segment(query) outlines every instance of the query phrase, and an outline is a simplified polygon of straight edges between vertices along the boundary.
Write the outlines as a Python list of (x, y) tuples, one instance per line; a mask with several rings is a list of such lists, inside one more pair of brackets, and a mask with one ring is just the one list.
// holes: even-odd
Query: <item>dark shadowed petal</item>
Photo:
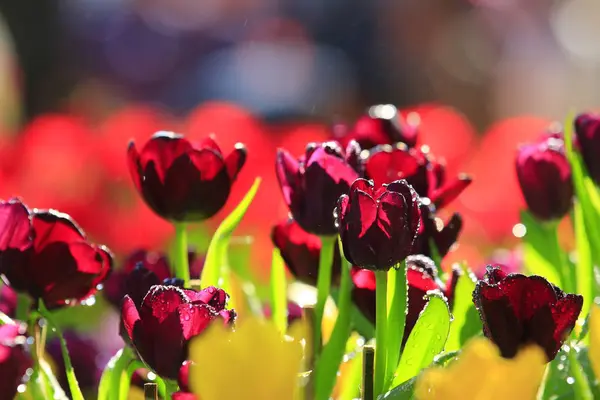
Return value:
[(419, 153), (413, 149), (408, 149), (404, 144), (399, 144), (396, 148), (388, 145), (379, 147), (375, 149), (366, 161), (365, 166), (365, 175), (369, 178), (375, 181), (376, 186), (378, 186), (402, 179), (406, 179), (415, 185), (420, 194), (427, 195), (428, 190), (427, 171), (427, 160)]
[(29, 247), (32, 242), (33, 232), (30, 219), (29, 211), (26, 206), (17, 199), (13, 199), (7, 202), (0, 202), (0, 252), (10, 248), (23, 251)]
[(233, 151), (226, 157), (224, 161), (230, 180), (233, 182), (244, 165), (246, 161), (247, 157), (247, 151), (244, 145), (240, 143), (237, 143)]
[(158, 132), (145, 144), (140, 153), (140, 163), (143, 170), (147, 168), (149, 164), (153, 164), (160, 182), (164, 182), (167, 171), (175, 160), (192, 149), (192, 145), (181, 135), (176, 134), (172, 132)]
[(586, 166), (592, 178), (597, 184), (600, 183), (600, 159), (598, 159), (598, 154), (600, 154), (600, 117), (596, 114), (580, 114), (575, 120), (575, 131), (578, 143), (580, 144), (579, 148)]
[(142, 249), (131, 253), (125, 261), (123, 268), (124, 272), (132, 272), (137, 266), (141, 262), (145, 268), (155, 273), (160, 281), (170, 277), (170, 267), (166, 255), (156, 252), (147, 251)]
[(289, 207), (292, 202), (295, 191), (299, 190), (299, 168), (298, 161), (286, 151), (282, 149), (278, 149), (276, 160), (276, 172), (285, 202)]
[(362, 172), (362, 162), (360, 156), (361, 152), (361, 148), (359, 144), (355, 141), (351, 140), (346, 147), (345, 154), (345, 159), (348, 165), (349, 165), (356, 171), (360, 173)]
[[(447, 298), (450, 309), (452, 309), (454, 298), (455, 291), (457, 283), (460, 278), (464, 274), (462, 270), (459, 266), (453, 266), (450, 274), (445, 284), (444, 290), (444, 294)], [(465, 277), (466, 280), (471, 278)]]
[(85, 235), (82, 229), (66, 214), (53, 210), (35, 211), (32, 216), (32, 224), (35, 232), (34, 243), (34, 247), (36, 251), (40, 251), (44, 247), (55, 242), (77, 242), (85, 239)]
[(144, 298), (148, 292), (153, 286), (161, 284), (161, 281), (155, 273), (147, 269), (140, 263), (137, 267), (126, 276), (124, 284), (125, 293), (132, 299), (138, 308), (141, 307)]

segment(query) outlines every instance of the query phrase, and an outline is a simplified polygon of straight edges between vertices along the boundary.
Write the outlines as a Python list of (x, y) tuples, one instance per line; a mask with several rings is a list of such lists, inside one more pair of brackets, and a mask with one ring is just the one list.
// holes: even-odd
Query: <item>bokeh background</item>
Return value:
[(124, 149), (131, 138), (141, 142), (157, 130), (173, 130), (196, 137), (214, 133), (225, 150), (240, 140), (248, 146), (250, 156), (225, 210), (198, 230), (198, 243), (206, 242), (206, 236), (248, 189), (255, 176), (263, 176), (262, 187), (239, 231), (237, 246), (244, 247), (259, 278), (265, 278), (271, 258), (270, 226), (287, 215), (273, 170), (276, 147), (286, 147), (299, 155), (307, 141), (330, 138), (332, 123), (351, 122), (373, 104), (394, 104), (408, 118), (420, 123), (420, 142), (447, 161), (450, 172), (469, 172), (475, 181), (450, 208), (463, 214), (466, 223), (459, 247), (445, 261), (466, 260), (475, 268), (498, 256), (498, 249), (511, 250), (517, 241), (513, 232), (523, 202), (514, 173), (515, 147), (534, 138), (555, 121), (561, 121), (570, 110), (594, 110), (600, 103), (600, 3), (596, 0), (305, 0), (0, 0), (0, 198), (19, 195), (32, 207), (52, 207), (71, 214), (94, 240), (107, 244), (121, 257), (137, 248), (161, 249), (168, 245), (173, 229), (151, 213), (135, 193), (127, 171)]

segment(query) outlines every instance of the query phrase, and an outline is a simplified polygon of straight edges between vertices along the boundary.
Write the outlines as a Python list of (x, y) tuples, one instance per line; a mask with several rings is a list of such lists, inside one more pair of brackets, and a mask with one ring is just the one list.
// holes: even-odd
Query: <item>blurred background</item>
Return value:
[[(265, 278), (271, 258), (270, 228), (287, 215), (273, 170), (276, 147), (284, 147), (299, 155), (307, 142), (331, 137), (331, 124), (341, 122), (351, 123), (373, 103), (393, 104), (420, 124), (419, 144), (427, 144), (435, 155), (446, 159), (450, 173), (468, 172), (475, 181), (449, 209), (463, 213), (465, 224), (459, 247), (445, 261), (467, 260), (476, 270), (490, 260), (509, 262), (519, 229), (514, 229), (523, 201), (513, 172), (516, 146), (535, 138), (553, 122), (562, 120), (570, 110), (593, 110), (600, 105), (600, 2), (593, 0), (291, 0), (0, 0), (0, 197), (20, 196), (32, 207), (52, 207), (71, 214), (95, 241), (107, 244), (121, 258), (136, 248), (163, 249), (173, 234), (172, 228), (153, 214), (132, 189), (124, 152), (130, 139), (142, 142), (157, 130), (174, 130), (196, 138), (214, 133), (226, 153), (239, 141), (246, 143), (250, 155), (226, 208), (205, 226), (196, 228), (195, 245), (204, 246), (213, 228), (234, 207), (258, 175), (264, 182), (238, 233), (243, 238), (234, 245), (244, 248), (258, 277)], [(120, 346), (115, 312), (104, 315), (105, 328), (96, 339), (107, 354)]]

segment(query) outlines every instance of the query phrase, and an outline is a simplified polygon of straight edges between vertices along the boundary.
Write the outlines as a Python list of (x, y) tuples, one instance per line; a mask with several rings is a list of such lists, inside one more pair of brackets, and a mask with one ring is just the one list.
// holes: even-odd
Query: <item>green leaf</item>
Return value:
[(314, 372), (315, 376), (315, 400), (325, 400), (329, 398), (337, 379), (337, 374), (345, 352), (347, 343), (351, 333), (351, 299), (352, 281), (350, 275), (350, 270), (351, 266), (344, 262), (342, 266), (340, 287), (338, 294), (338, 316), (331, 335), (320, 356), (316, 364)]
[(419, 317), (408, 339), (398, 366), (392, 385), (397, 385), (415, 376), (424, 368), (430, 365), (433, 361), (435, 356), (442, 352), (449, 333), (451, 316), (445, 298), (440, 294), (435, 293), (428, 295), (429, 300)]
[(409, 400), (413, 399), (416, 381), (417, 377), (414, 377), (395, 387), (386, 393), (379, 396), (377, 400)]
[(457, 351), (447, 351), (438, 355), (434, 358), (433, 364), (437, 366), (443, 366), (452, 361), (460, 354), (460, 350), (455, 350)]
[(211, 240), (207, 253), (201, 277), (202, 287), (215, 286), (221, 287), (226, 286), (225, 278), (229, 272), (228, 255), (227, 255), (229, 243), (232, 235), (246, 213), (256, 194), (261, 182), (261, 178), (256, 178), (252, 186), (241, 201), (231, 213), (222, 222), (215, 232)]
[(273, 251), (270, 282), (271, 294), (271, 316), (273, 321), (281, 333), (285, 334), (287, 327), (287, 285), (284, 262), (280, 254), (279, 250), (275, 248)]
[(577, 253), (576, 270), (576, 283), (577, 293), (583, 296), (584, 302), (581, 315), (587, 315), (593, 296), (594, 291), (593, 272), (593, 263), (590, 243), (590, 239), (587, 235), (582, 206), (579, 201), (574, 201), (574, 222), (573, 220), (574, 227)]
[(361, 350), (357, 350), (356, 356), (352, 361), (349, 372), (345, 376), (342, 388), (338, 400), (351, 400), (356, 399), (359, 395), (361, 385), (363, 362), (363, 353)]
[(526, 228), (526, 233), (523, 239), (524, 265), (528, 272), (532, 274), (542, 276), (557, 286), (562, 287), (559, 267), (561, 260), (556, 257), (556, 251), (549, 251), (549, 248), (554, 249), (556, 246), (555, 240), (549, 228), (535, 219), (528, 211), (521, 211), (521, 222)]
[(447, 343), (446, 341), (445, 351), (452, 351), (459, 350), (464, 342), (462, 340), (461, 333), (466, 323), (472, 321), (468, 321), (470, 309), (476, 311), (472, 299), (475, 286), (475, 278), (470, 272), (463, 269), (463, 273), (459, 276), (454, 293), (454, 301), (452, 311), (453, 320), (451, 325)]
[(472, 338), (476, 336), (481, 336), (483, 333), (483, 325), (480, 318), (479, 314), (475, 308), (475, 307), (468, 309), (465, 323), (462, 328), (460, 334), (460, 340), (461, 346), (463, 345)]

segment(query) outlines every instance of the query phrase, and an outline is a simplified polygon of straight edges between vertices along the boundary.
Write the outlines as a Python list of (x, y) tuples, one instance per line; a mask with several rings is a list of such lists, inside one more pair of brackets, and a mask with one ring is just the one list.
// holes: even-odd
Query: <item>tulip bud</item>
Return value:
[(594, 114), (580, 114), (575, 120), (575, 132), (583, 160), (592, 179), (598, 184), (600, 184), (600, 160), (597, 155), (600, 154), (600, 115)]
[(573, 187), (570, 166), (564, 152), (564, 140), (554, 137), (550, 137), (542, 141), (524, 146), (519, 149), (516, 161), (516, 170), (519, 184), (529, 210), (534, 216), (543, 221), (557, 220), (562, 218), (570, 209), (573, 196)]

